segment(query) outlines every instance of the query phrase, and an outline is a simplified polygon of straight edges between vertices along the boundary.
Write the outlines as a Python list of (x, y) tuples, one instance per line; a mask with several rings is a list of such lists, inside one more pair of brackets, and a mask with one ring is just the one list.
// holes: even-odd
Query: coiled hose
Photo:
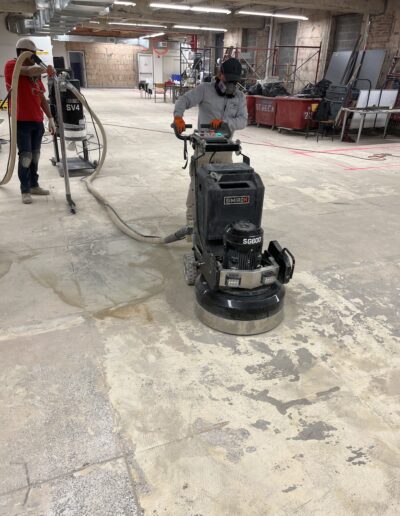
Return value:
[[(98, 163), (94, 171), (85, 181), (86, 186), (89, 192), (104, 205), (111, 220), (120, 230), (128, 236), (138, 241), (145, 242), (152, 244), (167, 244), (184, 238), (189, 232), (187, 227), (183, 227), (176, 232), (164, 238), (159, 236), (145, 235), (137, 231), (130, 226), (121, 218), (116, 210), (98, 190), (94, 188), (93, 183), (99, 174), (103, 166), (107, 151), (107, 138), (104, 128), (99, 119), (90, 107), (84, 96), (71, 84), (67, 81), (67, 87), (80, 101), (89, 113), (100, 130), (102, 142), (102, 152)], [(8, 162), (6, 172), (0, 183), (0, 186), (7, 184), (11, 180), (13, 173), (16, 159), (17, 139), (17, 113), (19, 77), (24, 61), (32, 56), (32, 52), (26, 51), (17, 58), (12, 77), (11, 91), (10, 130), (10, 148)]]
[(12, 77), (11, 92), (11, 96), (10, 103), (11, 101), (10, 120), (10, 149), (6, 173), (0, 183), (0, 186), (7, 184), (11, 180), (13, 173), (16, 159), (17, 137), (17, 111), (18, 91), (19, 77), (24, 61), (32, 56), (32, 52), (25, 51), (17, 58)]
[(111, 220), (124, 234), (138, 241), (153, 244), (168, 244), (184, 238), (191, 231), (185, 226), (167, 237), (163, 237), (150, 235), (145, 235), (139, 232), (130, 226), (121, 218), (116, 210), (98, 190), (93, 185), (94, 180), (97, 178), (103, 166), (107, 151), (107, 137), (103, 126), (96, 114), (93, 112), (86, 99), (73, 85), (67, 82), (67, 87), (78, 99), (89, 113), (100, 130), (102, 142), (102, 152), (98, 163), (94, 171), (85, 181), (86, 187), (91, 194), (104, 205)]

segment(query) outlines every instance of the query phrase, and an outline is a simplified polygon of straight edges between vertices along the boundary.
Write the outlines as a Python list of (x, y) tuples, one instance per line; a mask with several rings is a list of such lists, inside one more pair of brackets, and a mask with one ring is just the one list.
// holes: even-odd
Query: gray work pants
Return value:
[[(212, 153), (207, 153), (203, 156), (199, 158), (194, 162), (191, 159), (189, 168), (190, 178), (190, 182), (186, 205), (187, 211), (186, 210), (187, 225), (193, 228), (195, 217), (195, 170), (202, 165), (210, 163), (210, 158), (212, 157), (211, 163), (232, 163), (232, 152), (219, 152), (214, 154)], [(196, 149), (194, 156), (195, 158), (198, 154)]]

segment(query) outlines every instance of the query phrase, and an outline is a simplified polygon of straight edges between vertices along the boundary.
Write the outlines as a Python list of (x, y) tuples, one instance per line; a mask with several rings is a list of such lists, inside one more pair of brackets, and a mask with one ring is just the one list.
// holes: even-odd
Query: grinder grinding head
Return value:
[(204, 278), (200, 274), (195, 282), (196, 300), (195, 310), (198, 318), (206, 325), (220, 332), (237, 335), (253, 335), (263, 333), (271, 330), (280, 324), (284, 316), (284, 307), (285, 287), (278, 282), (271, 285), (254, 290), (248, 291), (235, 289), (211, 290)]

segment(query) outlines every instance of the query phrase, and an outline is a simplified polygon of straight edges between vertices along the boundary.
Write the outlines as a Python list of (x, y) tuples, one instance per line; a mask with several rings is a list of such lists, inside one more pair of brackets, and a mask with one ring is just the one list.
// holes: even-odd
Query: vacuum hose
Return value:
[(19, 77), (24, 61), (32, 56), (32, 52), (25, 51), (17, 58), (12, 77), (11, 92), (10, 128), (10, 151), (6, 173), (0, 183), (0, 186), (8, 183), (13, 175), (16, 157), (17, 137), (17, 109), (18, 91)]
[[(66, 86), (76, 97), (83, 105), (90, 114), (100, 131), (102, 142), (102, 152), (98, 163), (93, 173), (86, 179), (85, 183), (89, 192), (104, 205), (111, 220), (120, 230), (128, 236), (138, 241), (154, 244), (168, 244), (184, 238), (188, 234), (190, 234), (190, 228), (184, 227), (172, 234), (164, 238), (159, 236), (145, 235), (137, 231), (127, 224), (119, 215), (115, 208), (94, 188), (93, 183), (99, 174), (103, 166), (107, 151), (107, 138), (104, 128), (99, 119), (90, 107), (84, 96), (71, 84), (67, 81)], [(21, 69), (25, 60), (32, 57), (32, 52), (26, 51), (21, 54), (16, 61), (15, 67), (13, 72), (11, 88), (10, 138), (10, 151), (6, 173), (0, 183), (0, 186), (8, 183), (13, 175), (16, 157), (17, 137), (17, 116), (18, 86)], [(37, 57), (38, 64), (44, 64)]]
[(138, 241), (153, 244), (168, 244), (183, 239), (191, 232), (191, 228), (185, 226), (174, 233), (164, 238), (159, 236), (145, 235), (139, 232), (127, 224), (120, 216), (116, 210), (98, 190), (93, 185), (94, 180), (98, 177), (104, 162), (107, 150), (107, 138), (104, 128), (96, 114), (92, 110), (84, 96), (71, 84), (67, 82), (67, 87), (79, 100), (90, 114), (100, 130), (102, 142), (102, 151), (100, 159), (94, 171), (85, 181), (86, 187), (91, 194), (104, 205), (111, 220), (120, 230), (128, 236)]

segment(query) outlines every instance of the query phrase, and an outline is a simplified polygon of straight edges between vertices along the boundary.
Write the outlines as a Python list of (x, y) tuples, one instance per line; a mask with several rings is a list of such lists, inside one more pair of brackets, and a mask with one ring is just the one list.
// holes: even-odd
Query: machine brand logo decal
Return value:
[(241, 205), (250, 204), (250, 197), (249, 195), (246, 195), (242, 196), (228, 196), (224, 197), (224, 205)]
[(259, 243), (263, 242), (262, 241), (262, 237), (260, 236), (258, 237), (248, 238), (244, 238), (242, 242), (243, 245), (251, 245)]

